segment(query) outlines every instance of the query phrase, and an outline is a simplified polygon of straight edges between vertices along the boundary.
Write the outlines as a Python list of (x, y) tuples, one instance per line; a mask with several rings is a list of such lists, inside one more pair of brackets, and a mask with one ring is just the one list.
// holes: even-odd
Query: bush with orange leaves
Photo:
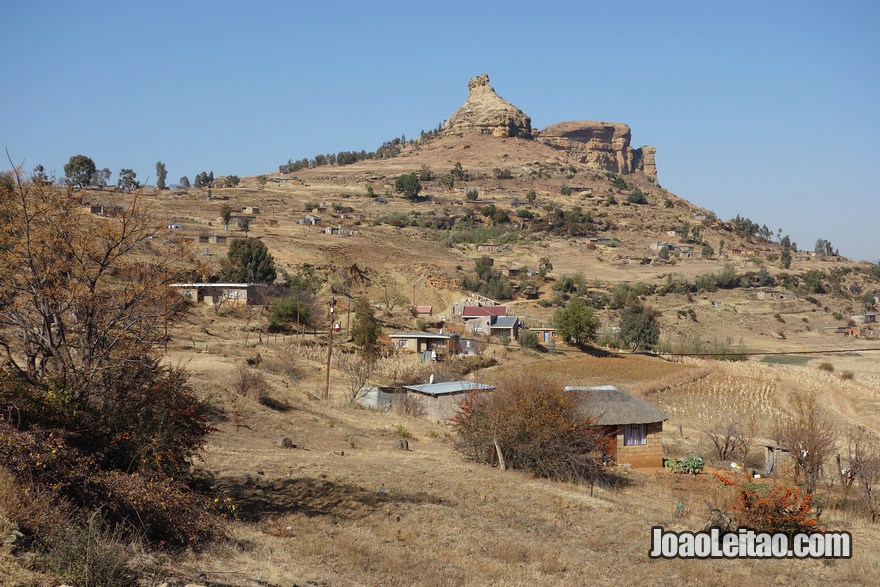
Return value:
[(781, 486), (773, 487), (767, 484), (747, 483), (732, 480), (716, 473), (712, 474), (725, 485), (736, 489), (737, 495), (736, 502), (728, 508), (728, 513), (739, 528), (747, 528), (758, 531), (786, 533), (790, 536), (799, 533), (811, 533), (823, 531), (811, 516), (813, 494), (803, 492), (799, 489)]
[(600, 428), (578, 414), (575, 395), (564, 391), (560, 382), (542, 376), (517, 374), (506, 377), (499, 382), (495, 391), (488, 393), (472, 394), (460, 403), (460, 413), (452, 420), (457, 432), (456, 447), (466, 458), (480, 463), (497, 464), (501, 467), (526, 470), (539, 477), (590, 484), (611, 480), (609, 470), (602, 466), (601, 457), (608, 452), (608, 439)]

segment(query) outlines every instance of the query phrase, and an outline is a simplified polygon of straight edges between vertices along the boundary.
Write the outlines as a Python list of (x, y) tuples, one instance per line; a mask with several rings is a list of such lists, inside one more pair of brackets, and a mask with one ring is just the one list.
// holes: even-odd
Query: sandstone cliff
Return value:
[(566, 151), (569, 155), (594, 168), (623, 175), (642, 173), (656, 180), (655, 147), (647, 146), (636, 149), (630, 145), (631, 129), (627, 124), (589, 121), (563, 122), (551, 125), (541, 131), (532, 131), (530, 118), (518, 108), (501, 98), (490, 85), (488, 75), (484, 74), (473, 78), (469, 82), (469, 94), (465, 104), (450, 117), (443, 130), (443, 134), (463, 136), (470, 134), (490, 135), (497, 137), (511, 137), (534, 138), (549, 146)]
[(531, 138), (531, 119), (513, 105), (501, 98), (489, 84), (489, 78), (487, 73), (473, 78), (469, 82), (469, 95), (464, 105), (450, 117), (444, 128), (444, 133), (461, 135), (469, 133), (486, 134), (498, 137), (518, 137)]
[(534, 134), (536, 139), (556, 148), (564, 149), (583, 163), (601, 169), (624, 175), (639, 172), (656, 179), (655, 150), (652, 145), (635, 149), (630, 146), (631, 130), (629, 126), (623, 123), (614, 123), (590, 121), (573, 121), (554, 124)]

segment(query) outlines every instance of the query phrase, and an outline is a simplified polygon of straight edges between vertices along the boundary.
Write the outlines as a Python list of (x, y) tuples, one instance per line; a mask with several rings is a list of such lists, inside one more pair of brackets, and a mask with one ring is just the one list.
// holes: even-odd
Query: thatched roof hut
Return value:
[(565, 391), (578, 393), (578, 408), (582, 415), (593, 418), (596, 425), (611, 426), (630, 424), (644, 424), (660, 422), (667, 420), (666, 414), (653, 405), (642, 399), (625, 392), (613, 386), (584, 387), (576, 386), (565, 386)]
[(577, 408), (582, 416), (592, 419), (594, 424), (603, 428), (608, 436), (612, 439), (607, 457), (617, 463), (627, 463), (636, 467), (657, 467), (662, 466), (663, 448), (660, 436), (663, 421), (668, 419), (665, 413), (648, 402), (627, 393), (613, 386), (584, 387), (574, 386), (565, 386), (565, 391), (577, 394)]

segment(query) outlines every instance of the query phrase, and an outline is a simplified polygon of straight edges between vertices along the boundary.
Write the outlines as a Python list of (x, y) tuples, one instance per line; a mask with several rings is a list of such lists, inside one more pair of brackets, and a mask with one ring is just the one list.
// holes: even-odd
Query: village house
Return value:
[(313, 214), (307, 214), (297, 222), (301, 225), (320, 225), (322, 219), (318, 216)]
[(423, 305), (421, 306), (413, 306), (412, 311), (413, 315), (417, 317), (424, 316), (432, 316), (432, 306), (428, 305)]
[(490, 330), (489, 332), (490, 336), (495, 336), (503, 338), (506, 337), (510, 340), (516, 340), (518, 336), (518, 331), (522, 324), (518, 317), (514, 316), (493, 316), (489, 325)]
[(663, 460), (663, 448), (660, 436), (663, 424), (668, 418), (661, 410), (644, 400), (612, 386), (584, 387), (576, 386), (565, 386), (565, 391), (577, 394), (577, 407), (579, 414), (592, 420), (593, 424), (604, 429), (610, 440), (608, 457), (618, 464), (626, 463), (636, 467), (661, 467)]
[(544, 345), (550, 345), (562, 342), (562, 338), (558, 334), (555, 328), (549, 327), (532, 327), (528, 329), (535, 333), (540, 343)]
[(267, 285), (262, 284), (244, 283), (176, 283), (169, 286), (175, 288), (181, 293), (184, 298), (195, 303), (205, 303), (209, 305), (218, 305), (227, 303), (234, 305), (261, 305), (265, 303)]
[(479, 305), (475, 306), (463, 306), (458, 309), (454, 308), (454, 313), (458, 314), (465, 320), (482, 317), (505, 316), (507, 315), (507, 306), (499, 305)]
[(764, 290), (757, 292), (756, 296), (758, 300), (767, 301), (792, 301), (800, 299), (796, 294), (785, 291)]
[(659, 256), (663, 256), (668, 254), (671, 251), (675, 249), (674, 245), (667, 242), (657, 241), (659, 242), (654, 242), (647, 245), (646, 249), (655, 253)]
[(850, 319), (855, 323), (860, 323), (864, 324), (877, 323), (877, 313), (865, 313), (867, 314), (855, 315), (850, 316)]
[(443, 421), (452, 418), (460, 412), (459, 403), (473, 393), (484, 393), (493, 390), (495, 386), (468, 381), (452, 381), (448, 382), (403, 386), (406, 395), (417, 400), (425, 416), (435, 420)]
[(273, 177), (269, 179), (274, 183), (286, 183), (294, 185), (304, 185), (304, 180), (296, 177)]
[(522, 267), (505, 267), (500, 269), (503, 275), (509, 278), (516, 278), (522, 275), (523, 269)]
[(246, 215), (255, 215), (260, 213), (260, 208), (256, 206), (248, 206), (244, 208), (243, 207), (242, 213)]
[(491, 243), (485, 243), (481, 244), (478, 244), (476, 248), (477, 252), (489, 252), (498, 253), (503, 252), (504, 246), (499, 244)]
[(328, 235), (339, 236), (346, 237), (351, 236), (355, 233), (352, 230), (342, 225), (338, 225), (336, 226), (329, 226), (324, 228), (323, 232)]
[(124, 208), (120, 206), (112, 205), (91, 205), (90, 208), (90, 213), (94, 215), (109, 217), (112, 216), (116, 216), (124, 212)]
[(461, 343), (459, 334), (444, 334), (418, 331), (392, 333), (389, 336), (395, 348), (403, 351), (412, 352), (421, 355), (423, 361), (435, 359), (440, 360), (451, 355), (461, 354)]

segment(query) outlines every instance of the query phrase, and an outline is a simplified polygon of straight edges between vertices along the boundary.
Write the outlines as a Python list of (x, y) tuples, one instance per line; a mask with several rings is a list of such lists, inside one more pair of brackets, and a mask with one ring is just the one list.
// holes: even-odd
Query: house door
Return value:
[(547, 330), (543, 334), (543, 342), (547, 343), (549, 342), (550, 334)]

